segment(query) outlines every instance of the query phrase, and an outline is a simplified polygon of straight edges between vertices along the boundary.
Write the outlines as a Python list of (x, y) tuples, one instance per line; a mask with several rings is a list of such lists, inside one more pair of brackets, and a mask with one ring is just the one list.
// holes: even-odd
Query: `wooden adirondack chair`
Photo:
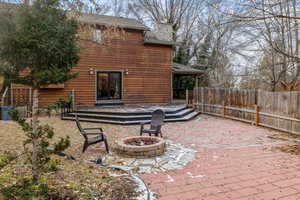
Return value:
[[(106, 136), (105, 135), (102, 128), (101, 127), (83, 128), (82, 127), (79, 120), (77, 115), (75, 116), (76, 122), (76, 124), (79, 130), (81, 135), (84, 137), (85, 141), (84, 141), (82, 153), (84, 153), (87, 148), (91, 145), (96, 144), (102, 142), (104, 142), (107, 153), (109, 153), (109, 149)], [(97, 130), (94, 132), (88, 132), (86, 131), (91, 131), (89, 130)], [(92, 136), (94, 137), (89, 137)]]
[(152, 113), (152, 117), (150, 127), (149, 129), (144, 128), (145, 123), (141, 123), (140, 135), (142, 136), (144, 132), (145, 133), (149, 134), (149, 136), (155, 135), (156, 137), (161, 136), (159, 137), (163, 137), (162, 135), (161, 128), (164, 123), (164, 121), (165, 115), (163, 110), (159, 109), (157, 110), (156, 110)]

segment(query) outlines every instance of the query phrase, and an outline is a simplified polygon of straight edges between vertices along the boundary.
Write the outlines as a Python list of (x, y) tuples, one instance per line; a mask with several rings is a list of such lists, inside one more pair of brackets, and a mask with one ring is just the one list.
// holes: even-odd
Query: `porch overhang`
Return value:
[(202, 70), (196, 69), (188, 65), (184, 65), (177, 63), (173, 63), (172, 68), (172, 72), (173, 74), (188, 75), (192, 75), (196, 76), (201, 75), (204, 73), (204, 70)]

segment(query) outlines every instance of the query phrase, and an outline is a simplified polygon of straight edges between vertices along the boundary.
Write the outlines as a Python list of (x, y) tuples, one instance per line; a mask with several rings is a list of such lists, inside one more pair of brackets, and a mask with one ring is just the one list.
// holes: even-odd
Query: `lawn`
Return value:
[[(101, 157), (105, 153), (105, 149), (103, 144), (97, 144), (93, 146), (90, 146), (84, 154), (81, 152), (84, 139), (80, 134), (76, 125), (74, 121), (63, 121), (56, 117), (41, 117), (39, 121), (43, 124), (47, 123), (55, 129), (55, 135), (54, 140), (57, 140), (61, 137), (70, 136), (71, 146), (67, 149), (66, 153), (70, 154), (75, 157), (79, 159), (89, 160)], [(19, 152), (23, 150), (23, 143), (25, 136), (23, 132), (19, 126), (15, 122), (9, 121), (0, 121), (0, 139), (1, 143), (0, 147), (0, 151), (10, 151)], [(114, 141), (118, 138), (129, 136), (138, 135), (140, 126), (119, 126), (107, 124), (102, 124), (86, 123), (82, 122), (82, 127), (94, 127), (101, 126), (104, 130), (107, 136), (110, 148), (113, 148), (114, 144)]]
[[(110, 199), (123, 200), (130, 199), (135, 196), (135, 185), (132, 181), (125, 177), (113, 177), (109, 175), (109, 171), (106, 168), (87, 162), (103, 156), (106, 152), (103, 144), (99, 144), (89, 147), (87, 151), (83, 154), (81, 153), (82, 149), (83, 139), (73, 121), (63, 121), (56, 117), (43, 117), (39, 119), (42, 124), (46, 123), (53, 127), (55, 131), (54, 141), (65, 136), (70, 136), (71, 145), (64, 153), (74, 156), (78, 161), (74, 161), (58, 156), (52, 156), (50, 161), (47, 167), (47, 171), (43, 175), (41, 184), (47, 184), (49, 192), (42, 188), (37, 189), (29, 188), (30, 167), (24, 161), (24, 156), (20, 157), (17, 162), (13, 162), (12, 164), (2, 168), (0, 175), (0, 184), (2, 193), (7, 195), (0, 196), (1, 199), (25, 199), (28, 191), (31, 193), (36, 192), (36, 196), (50, 196), (55, 199), (87, 199), (96, 198), (110, 200)], [(0, 139), (1, 143), (0, 148), (0, 161), (6, 159), (4, 152), (10, 152), (14, 155), (20, 155), (23, 151), (23, 143), (25, 136), (19, 125), (12, 121), (0, 121)], [(138, 134), (139, 127), (135, 126), (126, 127), (109, 125), (101, 125), (107, 134), (109, 146), (113, 149), (115, 138), (124, 137), (130, 135)], [(23, 192), (22, 198), (16, 197), (16, 193), (21, 187)], [(81, 123), (85, 127), (94, 127), (100, 125), (87, 123)]]

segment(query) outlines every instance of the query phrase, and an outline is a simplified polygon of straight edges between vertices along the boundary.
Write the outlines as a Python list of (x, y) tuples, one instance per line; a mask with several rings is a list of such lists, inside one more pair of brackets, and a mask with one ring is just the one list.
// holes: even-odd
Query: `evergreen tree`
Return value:
[(41, 162), (40, 157), (43, 141), (41, 137), (41, 127), (38, 122), (38, 97), (39, 89), (44, 86), (63, 83), (77, 75), (71, 72), (72, 67), (76, 65), (79, 60), (78, 54), (79, 50), (76, 41), (76, 37), (78, 26), (76, 20), (68, 17), (66, 11), (61, 9), (59, 0), (35, 0), (31, 6), (17, 6), (9, 13), (3, 13), (0, 17), (0, 59), (1, 73), (13, 83), (27, 85), (33, 89), (32, 123), (31, 121), (32, 128), (27, 129), (29, 131), (32, 145), (32, 154), (31, 159), (33, 180), (38, 181), (40, 176), (39, 165)]

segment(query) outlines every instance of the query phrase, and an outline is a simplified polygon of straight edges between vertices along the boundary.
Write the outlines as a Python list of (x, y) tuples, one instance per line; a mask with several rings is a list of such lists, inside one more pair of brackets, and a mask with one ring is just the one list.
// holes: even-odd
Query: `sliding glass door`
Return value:
[(122, 97), (122, 73), (120, 72), (97, 72), (97, 100), (120, 100)]

